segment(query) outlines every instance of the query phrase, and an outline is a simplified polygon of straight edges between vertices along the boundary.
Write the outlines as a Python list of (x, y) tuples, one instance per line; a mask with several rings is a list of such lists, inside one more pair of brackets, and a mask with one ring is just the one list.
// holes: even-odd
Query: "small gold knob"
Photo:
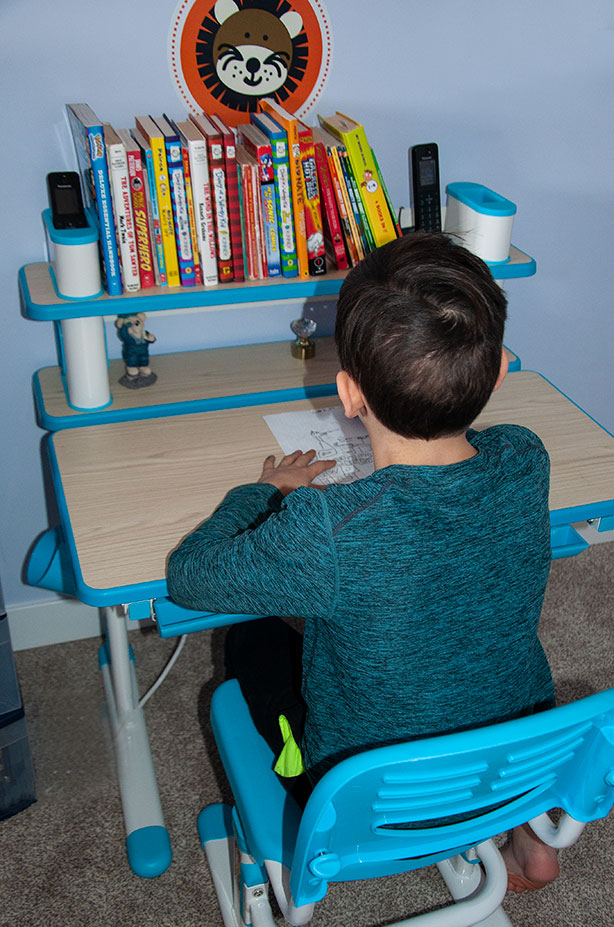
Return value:
[(312, 358), (315, 354), (315, 344), (310, 337), (315, 331), (317, 326), (313, 319), (305, 319), (301, 318), (293, 321), (290, 326), (293, 332), (296, 336), (296, 340), (291, 343), (291, 352), (293, 357), (300, 360), (306, 360)]

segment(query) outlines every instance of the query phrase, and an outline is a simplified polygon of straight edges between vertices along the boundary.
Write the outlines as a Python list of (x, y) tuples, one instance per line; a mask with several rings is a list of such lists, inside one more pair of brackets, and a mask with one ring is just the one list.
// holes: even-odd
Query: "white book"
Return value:
[(104, 128), (105, 143), (112, 193), (113, 205), (122, 272), (123, 289), (128, 292), (135, 292), (141, 289), (136, 238), (131, 198), (130, 183), (126, 150), (125, 146), (113, 128), (105, 123)]
[(197, 127), (190, 121), (174, 123), (183, 144), (187, 146), (188, 151), (196, 232), (203, 284), (207, 286), (216, 285), (218, 280), (215, 232), (207, 148), (207, 141)]

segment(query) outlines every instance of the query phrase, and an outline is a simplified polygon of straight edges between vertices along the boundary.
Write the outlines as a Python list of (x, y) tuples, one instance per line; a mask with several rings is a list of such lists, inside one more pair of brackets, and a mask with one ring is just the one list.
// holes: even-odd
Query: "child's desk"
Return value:
[[(61, 430), (49, 438), (56, 492), (75, 582), (73, 591), (85, 604), (106, 607), (109, 651), (103, 650), (102, 662), (108, 693), (118, 721), (115, 739), (130, 862), (136, 873), (156, 876), (170, 864), (170, 847), (164, 825), (143, 718), (135, 696), (136, 680), (130, 660), (123, 605), (166, 596), (165, 565), (170, 550), (214, 509), (229, 488), (258, 478), (265, 455), (281, 453), (263, 418), (263, 414), (334, 405), (337, 398), (327, 397)], [(479, 428), (501, 422), (525, 424), (542, 437), (552, 460), (550, 507), (553, 527), (565, 531), (572, 521), (614, 514), (614, 438), (537, 373), (519, 372), (510, 374), (476, 423)]]

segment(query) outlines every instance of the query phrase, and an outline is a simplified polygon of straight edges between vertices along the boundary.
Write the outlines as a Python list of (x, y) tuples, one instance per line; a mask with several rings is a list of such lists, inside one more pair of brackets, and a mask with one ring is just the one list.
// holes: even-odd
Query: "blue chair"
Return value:
[[(226, 927), (275, 925), (268, 900), (268, 883), (287, 922), (298, 927), (311, 921), (315, 904), (325, 896), (329, 882), (376, 878), (437, 864), (454, 900), (450, 906), (403, 920), (390, 927), (450, 927), (501, 927), (511, 924), (500, 905), (507, 890), (507, 869), (492, 837), (527, 821), (546, 843), (559, 848), (575, 843), (586, 822), (607, 816), (614, 802), (614, 688), (539, 714), (483, 728), (373, 749), (341, 761), (318, 782), (303, 812), (285, 790), (272, 770), (273, 754), (255, 728), (236, 680), (227, 681), (215, 691), (210, 718), (220, 754), (236, 803), (234, 809), (224, 804), (211, 804), (200, 813), (198, 825)], [(546, 812), (556, 807), (565, 811), (556, 827)]]

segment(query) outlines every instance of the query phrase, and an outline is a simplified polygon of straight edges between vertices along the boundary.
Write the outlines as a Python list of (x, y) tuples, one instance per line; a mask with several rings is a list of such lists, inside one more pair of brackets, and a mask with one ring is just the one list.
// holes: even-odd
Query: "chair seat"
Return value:
[[(217, 688), (212, 701), (211, 721), (219, 751), (235, 800), (234, 829), (265, 881), (267, 872), (285, 916), (294, 924), (303, 924), (309, 911), (326, 893), (329, 882), (367, 879), (407, 871), (436, 862), (442, 872), (454, 859), (470, 869), (459, 854), (477, 846), (487, 878), (454, 898), (461, 898), (451, 919), (441, 913), (428, 924), (474, 924), (497, 910), (506, 888), (505, 867), (490, 838), (529, 820), (550, 845), (565, 846), (577, 839), (583, 823), (608, 814), (614, 802), (614, 689), (539, 714), (473, 730), (371, 749), (347, 758), (327, 772), (314, 789), (303, 813), (273, 772), (274, 755), (255, 728), (236, 679)], [(567, 812), (556, 829), (544, 812), (558, 807)], [(451, 813), (462, 819), (450, 822)]]

